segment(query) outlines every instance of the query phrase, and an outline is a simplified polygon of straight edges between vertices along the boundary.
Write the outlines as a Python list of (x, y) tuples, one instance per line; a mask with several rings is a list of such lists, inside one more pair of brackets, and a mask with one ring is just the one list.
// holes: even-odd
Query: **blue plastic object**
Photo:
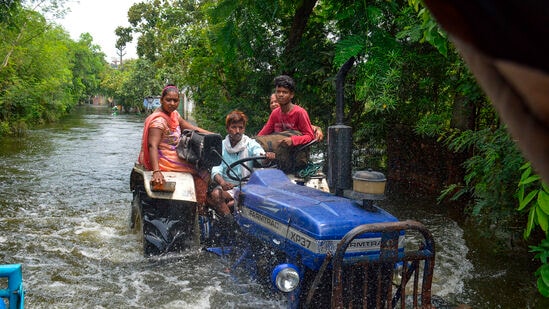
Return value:
[(7, 265), (0, 265), (0, 277), (8, 279), (8, 287), (5, 289), (0, 289), (0, 309), (4, 309), (5, 307), (4, 299), (8, 299), (9, 309), (20, 309), (24, 308), (24, 293), (22, 273), (22, 268), (21, 264), (9, 264)]

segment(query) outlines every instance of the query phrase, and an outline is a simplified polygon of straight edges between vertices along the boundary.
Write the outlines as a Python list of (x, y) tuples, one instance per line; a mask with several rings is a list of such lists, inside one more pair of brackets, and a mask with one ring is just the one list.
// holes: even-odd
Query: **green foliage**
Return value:
[(73, 88), (72, 89), (73, 96), (80, 102), (84, 102), (89, 103), (90, 98), (100, 91), (100, 80), (103, 76), (102, 75), (106, 69), (107, 64), (104, 59), (105, 55), (100, 50), (99, 46), (93, 44), (93, 37), (88, 33), (83, 33), (81, 36), (79, 41), (71, 47), (73, 65), (72, 70), (73, 79), (72, 84)]
[(5, 121), (0, 121), (0, 136), (10, 135), (12, 132), (9, 123)]
[[(413, 6), (400, 5), (393, 1), (343, 2), (330, 1), (323, 3), (325, 10), (335, 18), (333, 32), (341, 34), (336, 44), (334, 63), (339, 66), (352, 56), (357, 58), (356, 66), (347, 78), (346, 98), (349, 108), (345, 110), (349, 122), (353, 124), (356, 133), (354, 137), (357, 147), (384, 147), (388, 133), (399, 125), (415, 128), (417, 134), (434, 137), (443, 136), (453, 129), (453, 125), (463, 123), (455, 121), (457, 106), (463, 106), (462, 110), (472, 115), (476, 106), (472, 103), (489, 105), (486, 99), (464, 95), (460, 85), (476, 85), (471, 75), (464, 67), (458, 54), (453, 50), (448, 50), (445, 35), (418, 2)], [(464, 103), (459, 101), (459, 97), (465, 97)], [(477, 84), (477, 94), (481, 92)]]
[(537, 246), (530, 246), (530, 252), (536, 253), (534, 257), (535, 259), (539, 259), (542, 264), (536, 271), (535, 275), (537, 278), (537, 286), (539, 293), (546, 297), (549, 297), (549, 265), (548, 261), (549, 255), (549, 237), (547, 237)]
[(422, 42), (428, 42), (438, 50), (441, 54), (446, 56), (448, 52), (448, 41), (446, 33), (438, 25), (427, 9), (421, 6), (421, 0), (408, 0), (410, 7), (417, 15), (421, 23), (416, 24), (405, 27), (403, 32), (399, 33), (401, 37), (408, 36), (412, 37)]
[(336, 53), (334, 59), (334, 64), (339, 67), (343, 65), (346, 61), (352, 57), (362, 56), (365, 52), (367, 39), (363, 37), (356, 35), (351, 35), (351, 36), (344, 38), (337, 43), (335, 51)]
[[(488, 128), (482, 130), (458, 132), (447, 138), (448, 147), (456, 152), (469, 151), (473, 154), (465, 163), (466, 173), (464, 180), (456, 194), (451, 198), (455, 199), (464, 194), (472, 195), (475, 204), (468, 211), (480, 222), (502, 226), (510, 225), (515, 219), (515, 214), (513, 210), (515, 203), (515, 187), (516, 179), (519, 179), (519, 169), (524, 160), (503, 126), (494, 129)], [(456, 192), (453, 189), (444, 193)], [(440, 198), (446, 197), (443, 194)]]
[[(20, 132), (26, 125), (56, 120), (78, 102), (85, 102), (93, 95), (103, 91), (126, 109), (141, 109), (144, 97), (159, 94), (165, 83), (173, 83), (179, 86), (195, 104), (193, 117), (203, 128), (224, 133), (224, 117), (230, 110), (239, 109), (249, 115), (248, 134), (253, 135), (262, 127), (269, 114), (268, 103), (274, 76), (281, 74), (291, 74), (297, 82), (296, 102), (307, 109), (313, 123), (325, 129), (335, 121), (335, 77), (340, 67), (353, 56), (356, 60), (344, 83), (344, 122), (352, 126), (357, 157), (352, 159), (359, 164), (372, 165), (370, 150), (383, 154), (391, 132), (400, 126), (414, 128), (417, 134), (437, 138), (452, 150), (469, 154), (470, 158), (465, 162), (466, 175), (461, 182), (448, 185), (439, 198), (472, 196), (474, 204), (466, 212), (482, 222), (503, 228), (516, 220), (514, 188), (524, 160), (505, 131), (498, 123), (498, 117), (458, 54), (448, 42), (447, 37), (419, 0), (397, 1), (376, 0), (368, 1), (340, 0), (268, 1), (236, 0), (147, 0), (134, 4), (128, 11), (129, 27), (118, 27), (116, 47), (122, 49), (134, 37), (138, 38), (137, 49), (138, 59), (125, 62), (118, 70), (105, 66), (103, 55), (87, 33), (74, 43), (65, 32), (48, 23), (42, 14), (20, 5), (42, 5), (41, 12), (62, 13), (64, 0), (20, 0), (0, 12), (0, 134)], [(538, 225), (544, 232), (549, 229), (546, 187), (539, 187), (535, 176), (523, 176), (518, 193), (520, 211), (530, 213), (525, 236)], [(546, 267), (538, 271), (540, 291), (547, 287)], [(541, 261), (547, 258), (543, 244), (535, 248)], [(375, 164), (382, 165), (385, 159), (380, 156)]]
[(32, 11), (25, 11), (26, 17), (20, 20), (27, 26), (26, 31), (21, 30), (5, 34), (13, 39), (12, 44), (4, 45), (6, 52), (4, 56), (6, 61), (0, 72), (2, 78), (0, 84), (3, 95), (2, 101), (4, 108), (1, 119), (15, 124), (22, 120), (34, 123), (39, 123), (57, 118), (56, 113), (62, 114), (65, 110), (66, 105), (70, 103), (70, 95), (64, 90), (70, 80), (70, 63), (66, 53), (69, 40), (67, 35), (60, 28), (48, 28), (46, 22), (42, 16)]
[[(67, 32), (58, 26), (51, 24), (39, 12), (21, 7), (16, 7), (4, 21), (0, 23), (0, 58), (3, 62), (0, 66), (0, 134), (20, 134), (27, 128), (31, 128), (42, 123), (55, 121), (68, 112), (80, 99), (87, 98), (98, 92), (99, 78), (104, 68), (103, 54), (93, 45), (91, 36), (85, 34), (78, 43), (71, 40)], [(24, 1), (24, 4), (35, 4), (36, 8), (48, 14), (61, 14), (63, 1)]]
[(549, 233), (549, 186), (542, 182), (540, 176), (532, 173), (532, 169), (530, 163), (528, 162), (521, 167), (522, 172), (519, 184), (518, 183), (517, 197), (519, 201), (518, 211), (528, 211), (528, 219), (527, 226), (524, 232), (524, 238), (528, 238), (535, 226), (539, 226), (546, 235)]
[(444, 135), (448, 129), (448, 124), (449, 120), (447, 118), (440, 114), (426, 113), (417, 121), (416, 126), (415, 132), (419, 134), (424, 136), (435, 137)]
[(15, 0), (11, 1), (2, 1), (0, 4), (0, 23), (8, 27), (14, 26), (12, 22), (11, 24), (11, 20), (17, 13), (21, 8), (21, 0)]
[[(539, 293), (546, 297), (549, 297), (549, 264), (543, 264), (535, 273), (535, 274), (538, 278), (536, 284), (537, 282), (537, 286)], [(543, 248), (544, 252), (539, 254), (547, 255), (547, 251), (548, 252), (546, 248)], [(539, 248), (534, 248), (537, 249)]]
[(114, 46), (118, 49), (124, 49), (128, 43), (132, 41), (133, 39), (132, 33), (132, 29), (128, 27), (120, 27), (120, 26), (115, 29), (115, 33), (118, 38)]
[(157, 69), (153, 66), (151, 62), (145, 59), (138, 59), (127, 62), (124, 66), (124, 72), (126, 73), (123, 79), (120, 95), (117, 97), (122, 105), (127, 109), (131, 107), (141, 107), (143, 103), (143, 99), (148, 96), (156, 95), (160, 95), (162, 89), (164, 85), (161, 84), (161, 80), (157, 78)]
[[(268, 116), (268, 99), (272, 90), (272, 77), (284, 73), (284, 61), (279, 58), (284, 54), (285, 40), (289, 34), (285, 31), (291, 26), (293, 3), (281, 3), (249, 1), (241, 6), (235, 1), (221, 1), (215, 6), (204, 7), (208, 28), (189, 28), (189, 36), (196, 41), (187, 51), (188, 62), (185, 77), (190, 86), (193, 98), (197, 106), (195, 115), (198, 120), (212, 130), (224, 132), (223, 118), (231, 110), (237, 108), (248, 114), (250, 118), (248, 133), (253, 135), (261, 128)], [(324, 94), (319, 89), (319, 83), (328, 82), (326, 72), (334, 72), (330, 65), (326, 66), (331, 56), (323, 52), (326, 45), (325, 36), (318, 32), (310, 32), (303, 39), (303, 45), (310, 49), (301, 50), (301, 46), (293, 50), (292, 57), (287, 59), (295, 65), (292, 69), (300, 73), (292, 74), (296, 80), (298, 88), (296, 95), (296, 102), (308, 109), (311, 116), (318, 115), (315, 109), (324, 110), (323, 116), (328, 120), (331, 114), (326, 114), (326, 105), (322, 106), (320, 96)], [(314, 17), (308, 20), (313, 24), (319, 22)], [(309, 57), (311, 52), (319, 55), (319, 57)], [(322, 30), (322, 26), (316, 27), (312, 29)]]

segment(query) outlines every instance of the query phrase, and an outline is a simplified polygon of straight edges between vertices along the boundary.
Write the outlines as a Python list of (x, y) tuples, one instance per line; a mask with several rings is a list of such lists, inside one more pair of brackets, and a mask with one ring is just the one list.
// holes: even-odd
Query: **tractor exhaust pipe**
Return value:
[(327, 139), (328, 145), (328, 172), (327, 178), (330, 191), (339, 196), (343, 196), (345, 190), (350, 189), (352, 185), (351, 169), (352, 133), (351, 127), (347, 126), (343, 124), (344, 116), (344, 87), (347, 74), (354, 64), (355, 58), (352, 57), (344, 63), (336, 75), (336, 125), (328, 127), (328, 135)]

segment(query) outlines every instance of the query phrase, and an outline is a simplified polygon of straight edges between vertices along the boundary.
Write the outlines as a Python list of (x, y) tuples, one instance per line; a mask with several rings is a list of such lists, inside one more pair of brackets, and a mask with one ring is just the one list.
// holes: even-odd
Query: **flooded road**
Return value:
[[(26, 291), (26, 308), (279, 308), (284, 306), (284, 301), (271, 296), (266, 288), (243, 278), (234, 278), (226, 272), (226, 266), (216, 257), (205, 252), (194, 250), (162, 258), (144, 258), (136, 235), (131, 234), (129, 227), (129, 207), (132, 197), (129, 187), (129, 174), (137, 156), (142, 130), (143, 117), (132, 115), (111, 115), (108, 109), (83, 108), (58, 124), (29, 132), (25, 138), (5, 138), (0, 140), (0, 263), (23, 263), (23, 274)], [(537, 294), (529, 259), (509, 261), (501, 257), (491, 257), (481, 242), (469, 236), (456, 222), (445, 215), (440, 206), (428, 201), (416, 202), (388, 199), (381, 205), (402, 219), (411, 218), (423, 222), (434, 234), (438, 249), (432, 294), (451, 303), (466, 303), (476, 308), (549, 308), (549, 302)]]

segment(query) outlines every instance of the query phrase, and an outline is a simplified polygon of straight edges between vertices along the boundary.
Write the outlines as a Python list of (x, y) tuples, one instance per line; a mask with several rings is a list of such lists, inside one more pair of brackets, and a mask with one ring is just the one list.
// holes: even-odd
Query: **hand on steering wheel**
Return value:
[[(268, 158), (265, 156), (256, 156), (254, 157), (249, 157), (241, 159), (238, 160), (230, 164), (227, 169), (227, 176), (232, 180), (239, 182), (244, 182), (248, 181), (253, 171), (247, 164), (244, 163), (251, 161), (264, 160)], [(237, 176), (235, 171), (232, 169), (238, 165), (239, 165), (243, 167), (250, 172), (249, 173), (248, 175), (243, 177), (239, 177)]]

